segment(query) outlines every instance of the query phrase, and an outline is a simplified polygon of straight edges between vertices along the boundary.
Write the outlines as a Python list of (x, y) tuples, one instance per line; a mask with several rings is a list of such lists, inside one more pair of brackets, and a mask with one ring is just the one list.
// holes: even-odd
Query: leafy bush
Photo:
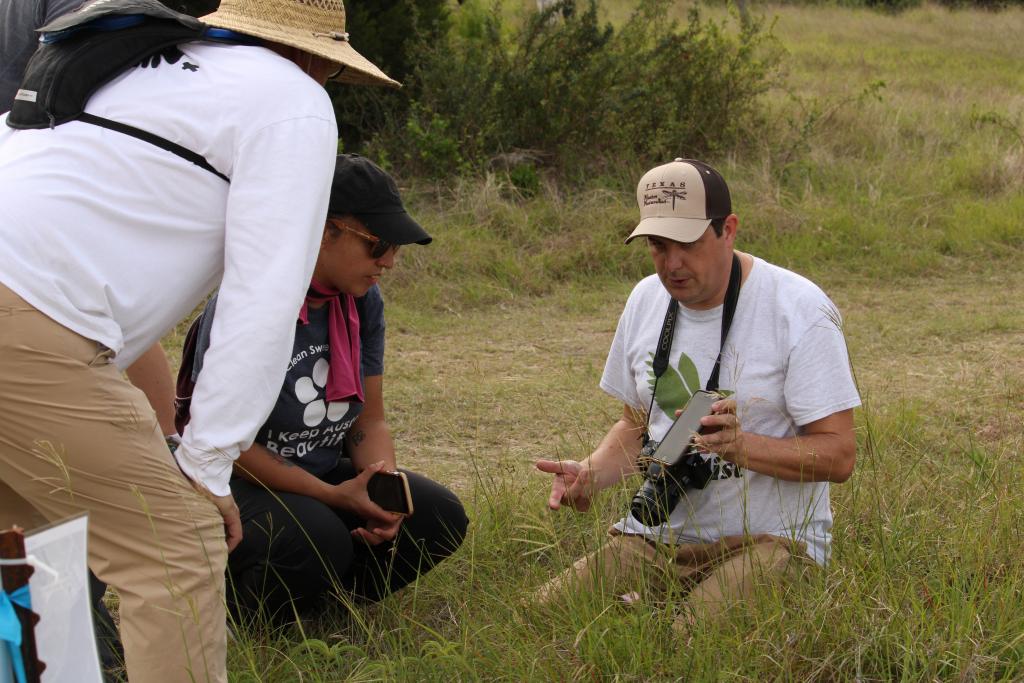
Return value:
[(1024, 6), (1024, 0), (937, 0), (938, 3), (947, 7), (958, 9), (974, 8), (997, 11), (1015, 6)]
[[(920, 7), (926, 4), (926, 0), (837, 0), (836, 4), (849, 7), (867, 7), (885, 12), (896, 13)], [(937, 4), (952, 9), (963, 9), (972, 8), (997, 11), (1016, 5), (1024, 5), (1024, 0), (932, 0)], [(791, 4), (830, 4), (821, 0), (787, 0)]]
[(571, 175), (602, 173), (639, 159), (664, 159), (679, 156), (706, 156), (730, 147), (758, 123), (758, 97), (769, 85), (780, 55), (772, 36), (759, 21), (746, 22), (735, 32), (714, 21), (704, 21), (695, 9), (684, 27), (669, 19), (667, 3), (643, 0), (629, 20), (618, 30), (599, 22), (596, 0), (592, 0), (563, 18), (560, 5), (528, 16), (511, 28), (496, 7), (489, 13), (467, 1), (456, 17), (455, 28), (439, 40), (420, 42), (408, 87), (412, 107), (396, 111), (374, 139), (369, 153), (413, 173), (442, 176), (464, 168), (482, 169), (497, 156), (525, 149)]
[[(346, 29), (350, 34), (353, 47), (393, 78), (401, 82), (405, 80), (411, 68), (415, 46), (419, 43), (431, 43), (448, 30), (447, 0), (378, 0), (364, 3), (346, 2)], [(387, 118), (404, 115), (409, 103), (408, 96), (399, 91), (383, 88), (354, 88), (330, 84), (328, 88), (334, 104), (344, 147), (357, 150), (366, 136), (382, 128)]]
[(853, 6), (865, 6), (880, 10), (892, 12), (899, 12), (919, 7), (923, 4), (923, 0), (844, 0), (843, 4), (847, 4)]

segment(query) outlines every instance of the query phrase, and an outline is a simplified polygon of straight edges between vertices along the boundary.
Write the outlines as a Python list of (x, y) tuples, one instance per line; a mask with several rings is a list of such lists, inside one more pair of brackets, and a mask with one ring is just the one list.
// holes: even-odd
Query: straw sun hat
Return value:
[(210, 26), (234, 30), (244, 34), (293, 47), (338, 63), (343, 68), (336, 81), (354, 84), (384, 84), (395, 86), (401, 85), (386, 75), (376, 66), (357, 52), (350, 44), (345, 29), (345, 10), (342, 0), (222, 0), (218, 10), (201, 18), (202, 22)]

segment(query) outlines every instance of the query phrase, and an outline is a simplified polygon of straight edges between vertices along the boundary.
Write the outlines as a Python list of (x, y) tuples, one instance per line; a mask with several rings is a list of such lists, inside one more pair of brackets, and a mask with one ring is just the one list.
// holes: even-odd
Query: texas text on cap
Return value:
[(637, 188), (637, 199), (642, 220), (626, 240), (626, 244), (637, 236), (655, 236), (686, 243), (699, 239), (713, 219), (726, 218), (731, 212), (731, 200), (727, 185), (718, 171), (701, 161), (677, 158), (672, 162), (653, 168), (642, 177)]
[(372, 234), (392, 244), (429, 244), (433, 239), (406, 211), (400, 197), (396, 183), (385, 171), (368, 159), (357, 154), (339, 154), (337, 158), (328, 207), (329, 215), (352, 215), (359, 219)]

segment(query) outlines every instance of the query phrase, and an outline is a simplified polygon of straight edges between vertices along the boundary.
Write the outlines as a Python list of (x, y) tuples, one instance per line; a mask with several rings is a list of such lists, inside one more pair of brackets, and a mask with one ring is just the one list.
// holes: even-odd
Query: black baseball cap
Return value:
[(338, 154), (329, 200), (328, 215), (351, 215), (359, 219), (372, 234), (387, 242), (400, 245), (414, 243), (425, 245), (431, 242), (432, 238), (406, 211), (400, 197), (396, 183), (390, 175), (370, 160), (357, 154)]

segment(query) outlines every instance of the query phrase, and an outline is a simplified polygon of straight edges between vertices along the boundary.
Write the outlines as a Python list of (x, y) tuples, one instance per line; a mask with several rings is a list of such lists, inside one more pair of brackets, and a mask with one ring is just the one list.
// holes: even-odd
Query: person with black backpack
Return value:
[[(0, 113), (9, 112), (24, 75), (26, 65), (39, 44), (37, 29), (76, 9), (83, 4), (83, 0), (0, 0)], [(130, 381), (145, 392), (166, 437), (174, 438), (173, 391), (169, 361), (161, 345), (157, 342), (124, 371)], [(122, 666), (124, 657), (116, 625), (104, 601), (106, 586), (89, 571), (89, 588), (93, 601), (93, 624), (101, 667), (111, 676)], [(166, 5), (191, 16), (201, 16), (216, 10), (219, 0), (160, 0)], [(46, 523), (46, 519), (39, 515), (34, 519), (20, 519), (21, 524), (29, 529)], [(0, 529), (5, 525), (0, 519)]]
[[(228, 551), (240, 541), (241, 524), (229, 483), (234, 459), (248, 446), (277, 397), (294, 334), (294, 314), (304, 297), (320, 245), (337, 142), (337, 126), (323, 82), (396, 84), (349, 45), (341, 0), (226, 0), (201, 22), (152, 0), (97, 0), (43, 27), (40, 47), (30, 61), (10, 112), (0, 120), (0, 411), (5, 427), (0, 447), (0, 521), (15, 521), (34, 511), (53, 521), (86, 510), (89, 514), (89, 564), (97, 576), (117, 590), (127, 673), (131, 681), (227, 681), (224, 573)], [(173, 457), (145, 396), (120, 374), (219, 285), (216, 333), (195, 391), (189, 424)]]

